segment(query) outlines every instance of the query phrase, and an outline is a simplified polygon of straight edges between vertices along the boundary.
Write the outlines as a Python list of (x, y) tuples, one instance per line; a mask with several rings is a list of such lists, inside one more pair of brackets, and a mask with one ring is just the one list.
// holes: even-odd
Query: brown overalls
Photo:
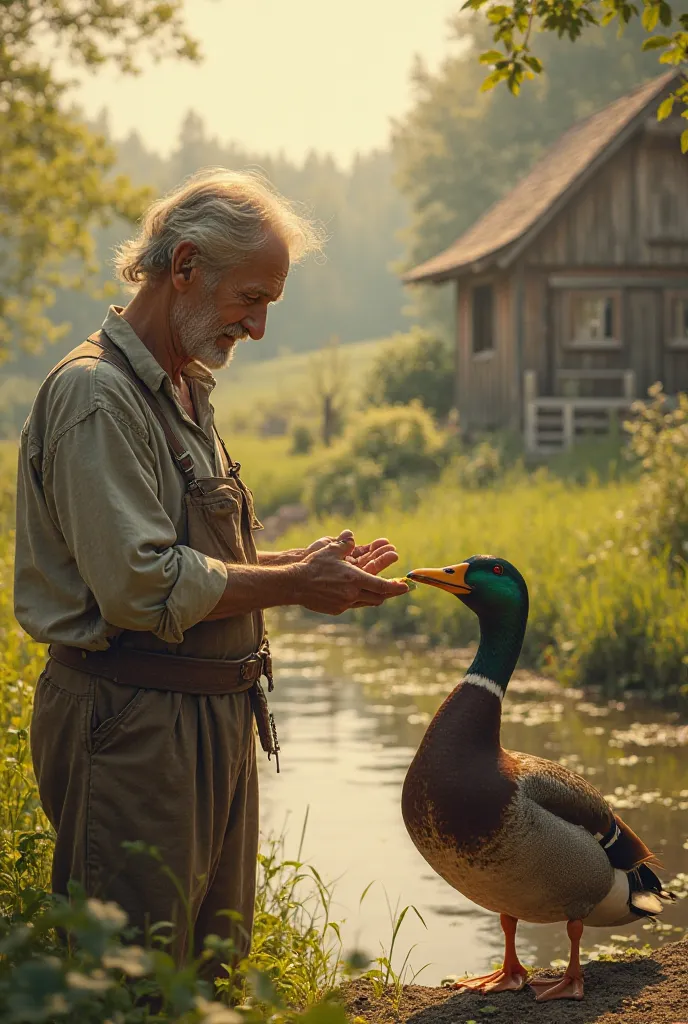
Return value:
[[(143, 934), (158, 921), (174, 923), (176, 959), (199, 953), (207, 933), (235, 939), (239, 957), (248, 954), (253, 917), (258, 836), (258, 789), (253, 730), (253, 705), (264, 750), (277, 751), (258, 676), (270, 673), (269, 654), (265, 655), (263, 614), (259, 612), (199, 623), (186, 631), (181, 645), (164, 645), (150, 633), (124, 632), (107, 652), (92, 652), (56, 645), (37, 685), (31, 731), (32, 752), (41, 801), (57, 836), (53, 866), (53, 890), (65, 894), (69, 880), (80, 881), (88, 895), (117, 902)], [(154, 396), (136, 376), (122, 353), (102, 334), (81, 345), (67, 359), (91, 356), (112, 362), (132, 379), (163, 427), (173, 457), (186, 478), (186, 535), (177, 541), (226, 562), (254, 563), (258, 560), (251, 530), (258, 528), (252, 497), (227, 455), (227, 477), (195, 479), (193, 463), (172, 430)], [(128, 841), (156, 849), (155, 857), (122, 847)], [(185, 908), (167, 871), (173, 873), (189, 903)], [(241, 913), (241, 926), (222, 911)]]

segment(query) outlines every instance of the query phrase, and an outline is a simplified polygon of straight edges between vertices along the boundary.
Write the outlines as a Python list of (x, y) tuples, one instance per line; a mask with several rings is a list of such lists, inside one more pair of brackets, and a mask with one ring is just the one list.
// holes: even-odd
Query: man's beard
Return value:
[[(212, 293), (206, 289), (198, 305), (192, 305), (180, 298), (171, 310), (171, 324), (176, 333), (183, 352), (189, 357), (201, 363), (208, 368), (217, 370), (227, 366), (233, 357), (236, 342), (247, 337), (247, 332), (240, 323), (225, 324), (215, 309), (212, 302)], [(230, 345), (218, 343), (221, 337), (233, 339)]]

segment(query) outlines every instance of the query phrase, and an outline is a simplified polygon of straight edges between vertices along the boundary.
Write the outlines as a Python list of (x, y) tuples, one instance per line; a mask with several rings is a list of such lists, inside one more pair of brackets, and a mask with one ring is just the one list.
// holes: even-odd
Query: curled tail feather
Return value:
[(637, 868), (641, 865), (645, 865), (661, 869), (663, 866), (656, 856), (633, 831), (618, 815), (613, 815), (619, 832), (618, 838), (612, 844), (607, 847), (605, 851), (613, 867), (629, 872)]
[(629, 886), (629, 907), (638, 917), (654, 917), (662, 913), (665, 904), (675, 901), (676, 895), (665, 890), (660, 879), (653, 871), (653, 867), (662, 868), (661, 863), (643, 842), (619, 816), (615, 815), (613, 829), (614, 837), (612, 841), (604, 844), (606, 853), (611, 864), (627, 873)]

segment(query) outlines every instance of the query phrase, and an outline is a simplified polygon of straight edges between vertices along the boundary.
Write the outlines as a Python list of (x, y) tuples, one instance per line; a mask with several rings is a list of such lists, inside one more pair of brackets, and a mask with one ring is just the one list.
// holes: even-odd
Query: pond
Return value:
[[(426, 926), (410, 911), (406, 916), (397, 941), (396, 967), (412, 945), (411, 964), (415, 971), (427, 964), (417, 982), (432, 986), (448, 974), (485, 973), (504, 948), (498, 918), (462, 897), (429, 868), (407, 836), (399, 808), (404, 775), (431, 717), (471, 662), (472, 651), (428, 651), (411, 642), (386, 643), (345, 626), (328, 624), (314, 629), (272, 630), (277, 685), (271, 700), (282, 746), (280, 773), (261, 755), (262, 831), (287, 833), (287, 854), (295, 856), (304, 819), (309, 813), (302, 856), (334, 887), (331, 919), (343, 922), (344, 950), (362, 949), (371, 957), (390, 947), (391, 929), (389, 909), (415, 905)], [(504, 746), (553, 759), (586, 776), (614, 805), (618, 812), (658, 855), (666, 868), (665, 881), (688, 869), (688, 727), (674, 714), (598, 700), (517, 669), (504, 702), (502, 737)], [(619, 929), (586, 929), (583, 948), (655, 945), (678, 937), (688, 926), (687, 898), (667, 909), (659, 928), (636, 923)], [(518, 947), (524, 963), (544, 965), (569, 954), (565, 926), (519, 924)]]

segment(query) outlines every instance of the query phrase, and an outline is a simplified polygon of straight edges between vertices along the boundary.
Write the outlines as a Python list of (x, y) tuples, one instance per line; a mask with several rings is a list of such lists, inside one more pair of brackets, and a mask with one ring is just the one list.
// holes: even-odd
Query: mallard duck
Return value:
[(515, 938), (518, 919), (533, 923), (566, 922), (571, 949), (569, 964), (562, 978), (530, 981), (538, 1001), (583, 998), (583, 977), (578, 954), (584, 926), (619, 926), (659, 914), (674, 895), (666, 891), (651, 867), (661, 867), (653, 854), (589, 782), (561, 765), (533, 755), (503, 749), (500, 740), (501, 704), (522, 647), (529, 607), (527, 584), (517, 569), (505, 559), (478, 555), (452, 566), (412, 570), (408, 579), (453, 593), (480, 618), (480, 644), (469, 670), (434, 716), (406, 775), (402, 797), (402, 813), (407, 830), (420, 853), (439, 875), (474, 903), (499, 914), (506, 942), (503, 968), (491, 974), (456, 982), (454, 987), (489, 992), (523, 989), (529, 974), (516, 955)]

